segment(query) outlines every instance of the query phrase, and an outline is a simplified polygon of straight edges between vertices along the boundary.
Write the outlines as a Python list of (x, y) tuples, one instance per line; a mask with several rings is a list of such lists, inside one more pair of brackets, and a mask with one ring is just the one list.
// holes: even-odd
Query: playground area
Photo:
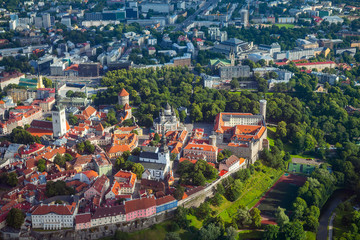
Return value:
[(265, 194), (258, 202), (255, 206), (260, 210), (264, 221), (269, 224), (274, 218), (277, 207), (279, 206), (288, 210), (291, 208), (292, 203), (297, 196), (297, 192), (299, 188), (305, 183), (306, 177), (285, 173)]

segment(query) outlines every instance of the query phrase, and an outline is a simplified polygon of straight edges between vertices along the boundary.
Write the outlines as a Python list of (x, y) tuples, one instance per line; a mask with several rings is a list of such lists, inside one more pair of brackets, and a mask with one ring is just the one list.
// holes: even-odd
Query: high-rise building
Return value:
[(42, 20), (42, 24), (44, 28), (48, 28), (51, 27), (51, 21), (50, 14), (46, 13), (44, 15), (43, 13)]
[(247, 27), (249, 24), (249, 11), (245, 9), (242, 9), (240, 12), (241, 17), (241, 21), (244, 27)]

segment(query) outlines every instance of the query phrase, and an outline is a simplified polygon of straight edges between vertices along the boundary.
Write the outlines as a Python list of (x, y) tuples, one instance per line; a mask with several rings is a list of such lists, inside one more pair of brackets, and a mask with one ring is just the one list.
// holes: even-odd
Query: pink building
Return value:
[(84, 194), (85, 199), (90, 200), (92, 200), (93, 197), (98, 196), (100, 197), (100, 201), (102, 199), (106, 191), (109, 187), (110, 183), (109, 179), (104, 175), (98, 178), (97, 178), (93, 185), (87, 190)]
[(132, 200), (130, 201), (126, 201), (125, 204), (126, 221), (130, 221), (134, 220), (138, 218), (148, 217), (156, 213), (156, 201), (154, 197), (149, 197), (151, 198), (145, 198)]
[(89, 213), (83, 213), (85, 214), (80, 214), (76, 215), (75, 220), (75, 229), (78, 230), (86, 229), (91, 228), (91, 214)]

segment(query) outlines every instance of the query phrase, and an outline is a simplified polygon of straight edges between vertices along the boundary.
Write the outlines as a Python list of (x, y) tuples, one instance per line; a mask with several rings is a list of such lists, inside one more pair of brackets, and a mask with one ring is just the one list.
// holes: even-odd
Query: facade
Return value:
[(163, 135), (162, 144), (160, 148), (154, 147), (144, 147), (142, 152), (140, 154), (139, 158), (139, 162), (143, 165), (145, 170), (149, 170), (147, 171), (150, 172), (150, 179), (160, 180), (164, 179), (165, 175), (170, 171), (170, 152), (166, 144), (166, 140), (165, 139)]
[(223, 79), (230, 79), (234, 78), (245, 77), (247, 78), (251, 76), (250, 71), (250, 67), (246, 65), (242, 66), (234, 66), (224, 67), (220, 67), (220, 78)]
[(62, 105), (59, 105), (55, 104), (53, 109), (52, 112), (52, 117), (53, 135), (55, 137), (60, 137), (64, 135), (67, 131), (67, 122), (66, 118), (65, 109)]
[(77, 204), (74, 202), (70, 205), (63, 204), (45, 205), (42, 204), (35, 209), (31, 215), (32, 223), (32, 228), (41, 228), (45, 230), (59, 230), (63, 228), (73, 228), (74, 222), (74, 218), (76, 214), (78, 209)]
[(85, 199), (90, 200), (97, 196), (101, 199), (100, 200), (104, 197), (106, 191), (109, 187), (110, 183), (109, 179), (104, 175), (98, 178), (97, 178), (93, 185), (87, 190), (84, 194)]
[(217, 159), (218, 152), (218, 148), (216, 146), (205, 144), (199, 144), (189, 143), (183, 150), (183, 155), (185, 158), (189, 155), (196, 155), (200, 156), (204, 155), (206, 158), (207, 159), (202, 158), (205, 160), (209, 162), (216, 163)]
[(265, 120), (266, 114), (266, 100), (260, 100), (260, 115), (253, 115), (250, 113), (220, 113), (216, 116), (214, 130), (219, 148), (228, 149), (238, 156), (242, 156), (250, 161), (250, 163), (254, 163), (259, 158), (259, 152), (265, 148), (268, 148), (267, 131)]
[(79, 230), (92, 228), (91, 227), (91, 214), (89, 213), (83, 213), (85, 214), (80, 214), (76, 215), (75, 220), (75, 230)]
[(332, 61), (328, 61), (326, 62), (321, 62), (303, 63), (294, 64), (299, 68), (304, 68), (308, 70), (316, 69), (320, 72), (326, 68), (334, 68), (336, 67), (336, 63)]
[(180, 124), (179, 120), (178, 120), (174, 111), (174, 109), (172, 109), (168, 103), (167, 103), (166, 107), (159, 113), (159, 117), (154, 120), (154, 128), (157, 133), (161, 133), (164, 132), (177, 130)]
[(169, 195), (159, 198), (156, 199), (156, 212), (157, 214), (177, 207), (177, 201), (173, 196)]
[(104, 153), (99, 153), (101, 154), (95, 155), (94, 159), (93, 159), (95, 164), (95, 168), (99, 175), (100, 176), (107, 175), (107, 176), (111, 175), (112, 171), (112, 164), (111, 162)]
[(241, 20), (241, 22), (245, 28), (246, 27), (249, 25), (249, 11), (246, 9), (241, 9), (240, 12)]
[(149, 197), (151, 198), (144, 198), (132, 200), (130, 201), (126, 201), (125, 204), (126, 221), (131, 221), (139, 218), (143, 218), (152, 216), (152, 215), (156, 214), (156, 201), (154, 197)]
[(80, 77), (98, 77), (100, 73), (100, 63), (83, 63), (79, 64), (79, 73), (78, 73)]
[(222, 161), (219, 165), (219, 170), (220, 172), (224, 170), (228, 172), (233, 172), (244, 166), (245, 166), (245, 160), (244, 158), (240, 158), (240, 159), (234, 155), (232, 155), (227, 159)]
[(103, 207), (97, 208), (95, 212), (91, 218), (91, 227), (93, 227), (110, 224), (114, 224), (124, 222), (126, 221), (125, 209), (125, 205), (119, 205), (117, 206)]

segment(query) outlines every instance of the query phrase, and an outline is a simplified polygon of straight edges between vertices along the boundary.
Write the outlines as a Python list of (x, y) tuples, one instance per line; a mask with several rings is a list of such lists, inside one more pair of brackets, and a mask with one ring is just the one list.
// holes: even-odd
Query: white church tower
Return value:
[(52, 120), (53, 132), (53, 136), (57, 138), (60, 137), (62, 137), (67, 131), (67, 125), (66, 118), (65, 107), (61, 104), (59, 103), (59, 99), (58, 92), (57, 83), (55, 83), (55, 88), (56, 102), (53, 107), (52, 112)]

